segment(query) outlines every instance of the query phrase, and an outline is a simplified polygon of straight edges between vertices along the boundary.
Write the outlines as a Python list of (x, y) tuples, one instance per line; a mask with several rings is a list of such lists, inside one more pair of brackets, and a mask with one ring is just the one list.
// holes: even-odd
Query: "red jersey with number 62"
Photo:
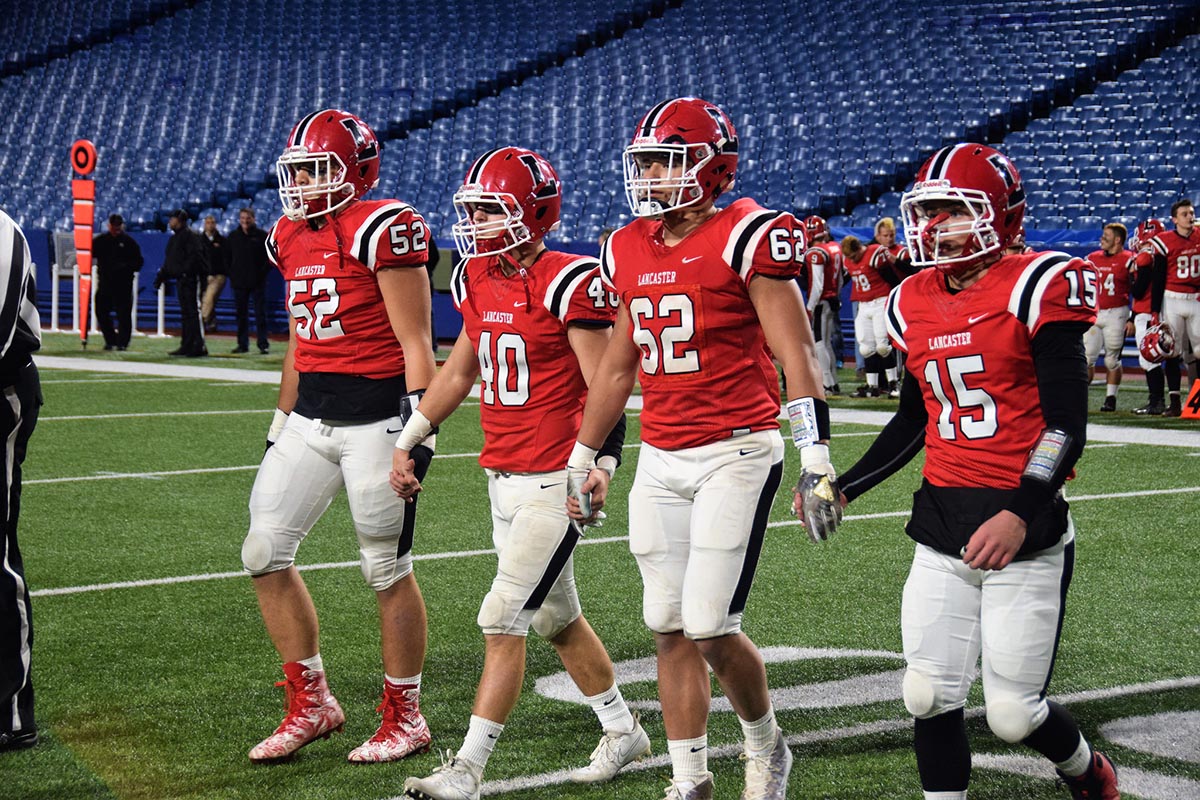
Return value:
[(464, 259), (455, 269), (451, 284), (453, 299), (463, 317), (463, 325), (479, 360), (481, 376), (481, 420), (485, 441), (479, 461), (482, 467), (508, 472), (531, 473), (559, 470), (568, 459), (580, 428), (587, 387), (566, 332), (568, 324), (610, 328), (616, 312), (616, 299), (601, 282), (596, 258), (545, 250), (528, 270), (505, 276), (498, 256)]
[(397, 376), (405, 371), (403, 352), (390, 323), (376, 277), (376, 270), (393, 267), (422, 267), (427, 261), (429, 231), (423, 218), (412, 207), (397, 200), (355, 201), (335, 215), (325, 217), (327, 223), (315, 231), (306, 222), (280, 218), (268, 234), (266, 245), (270, 261), (281, 271), (286, 285), (288, 310), (296, 322), (295, 368), (302, 373), (336, 373), (377, 379)]
[(642, 352), (638, 376), (643, 391), (642, 440), (660, 449), (677, 450), (715, 442), (741, 432), (778, 428), (780, 401), (778, 377), (747, 286), (757, 276), (793, 281), (799, 273), (806, 246), (804, 226), (789, 213), (766, 210), (750, 199), (739, 199), (710, 218), (678, 244), (667, 248), (662, 241), (662, 222), (642, 217), (613, 233), (601, 252), (602, 275), (630, 312), (632, 332), (618, 331), (613, 335), (630, 335)]
[(1040, 406), (1031, 342), (1043, 325), (1058, 322), (1096, 322), (1096, 274), (1086, 261), (1057, 252), (1004, 255), (976, 284), (952, 294), (941, 271), (929, 269), (913, 274), (890, 293), (887, 308), (887, 325), (894, 345), (907, 354), (906, 367), (920, 385), (928, 414), (924, 475), (933, 486), (1016, 488), (1029, 453), (1046, 425)]

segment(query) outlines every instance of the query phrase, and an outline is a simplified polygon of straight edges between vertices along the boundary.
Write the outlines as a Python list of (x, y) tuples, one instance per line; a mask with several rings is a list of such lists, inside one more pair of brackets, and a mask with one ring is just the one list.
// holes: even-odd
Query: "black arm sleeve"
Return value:
[(1042, 412), (1047, 428), (1061, 430), (1069, 436), (1066, 449), (1049, 483), (1023, 476), (1007, 508), (1028, 523), (1039, 511), (1052, 501), (1081, 455), (1086, 442), (1088, 374), (1082, 336), (1090, 326), (1080, 322), (1048, 323), (1038, 333), (1031, 344)]
[(1151, 270), (1151, 307), (1152, 313), (1159, 314), (1161, 310), (1166, 281), (1167, 263), (1165, 257), (1156, 253)]
[(622, 452), (626, 431), (626, 418), (623, 412), (597, 452), (597, 459), (604, 456), (610, 456), (616, 459), (618, 467), (622, 460)]
[(1131, 295), (1136, 299), (1142, 299), (1151, 285), (1154, 271), (1153, 264), (1145, 269), (1138, 269), (1131, 287)]
[(841, 476), (838, 484), (848, 500), (852, 501), (906, 465), (924, 446), (924, 436), (927, 414), (916, 377), (909, 374), (904, 377), (897, 411), (859, 461)]

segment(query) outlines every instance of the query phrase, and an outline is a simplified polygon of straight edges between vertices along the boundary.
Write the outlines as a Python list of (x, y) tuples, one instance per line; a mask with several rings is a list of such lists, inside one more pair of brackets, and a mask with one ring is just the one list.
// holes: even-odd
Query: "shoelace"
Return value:
[(607, 733), (606, 732), (589, 757), (590, 761), (595, 762), (597, 758), (603, 755), (607, 755), (614, 761), (620, 737)]
[(764, 792), (772, 777), (777, 777), (779, 771), (772, 765), (770, 756), (773, 751), (769, 751), (767, 754), (753, 757), (744, 752), (739, 755), (739, 760), (746, 762), (746, 778), (747, 790), (754, 784)]

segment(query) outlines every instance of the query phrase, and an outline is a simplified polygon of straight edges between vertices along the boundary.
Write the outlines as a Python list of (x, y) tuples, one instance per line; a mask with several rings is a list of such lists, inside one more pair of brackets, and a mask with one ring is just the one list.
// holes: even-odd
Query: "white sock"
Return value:
[(879, 385), (879, 378), (878, 373), (874, 372), (869, 372), (866, 376), (867, 385), (873, 388), (877, 388)]
[(775, 748), (778, 730), (773, 709), (772, 707), (764, 716), (757, 720), (749, 722), (738, 717), (745, 737), (745, 750), (747, 755), (751, 757), (765, 755)]
[(597, 695), (585, 698), (597, 716), (605, 732), (612, 734), (627, 734), (633, 732), (636, 726), (633, 716), (629, 710), (617, 685), (614, 683), (608, 690)]
[(1106, 384), (1106, 397), (1113, 397), (1117, 396), (1118, 392), (1118, 384)]
[(319, 651), (317, 654), (307, 659), (304, 659), (297, 662), (301, 664), (309, 670), (318, 671), (323, 671), (323, 662)]
[(1076, 777), (1085, 774), (1092, 764), (1092, 751), (1086, 740), (1080, 735), (1079, 743), (1074, 753), (1065, 761), (1056, 763), (1056, 767), (1067, 776)]
[(895, 368), (885, 368), (885, 374), (889, 382), (895, 382), (898, 378), (898, 370)]
[(923, 792), (924, 800), (967, 800), (967, 791), (928, 792), (928, 791)]
[(398, 678), (385, 674), (385, 682), (394, 688), (405, 687), (420, 689), (422, 673), (419, 673), (414, 676), (405, 678)]
[(681, 740), (668, 740), (668, 749), (673, 769), (673, 781), (677, 784), (688, 782), (694, 785), (704, 780), (707, 772), (707, 734), (696, 738)]
[(497, 740), (505, 725), (472, 714), (470, 721), (468, 731), (462, 746), (456, 754), (457, 758), (469, 761), (479, 766), (481, 770), (485, 767)]

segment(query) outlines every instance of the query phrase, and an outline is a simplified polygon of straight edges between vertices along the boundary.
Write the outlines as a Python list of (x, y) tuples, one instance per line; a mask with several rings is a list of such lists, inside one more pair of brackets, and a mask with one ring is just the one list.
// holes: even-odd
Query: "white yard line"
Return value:
[(258, 408), (254, 409), (239, 409), (195, 411), (143, 412), (88, 415), (39, 416), (38, 422), (121, 419), (132, 419), (162, 417), (178, 417), (220, 415), (262, 414), (270, 414), (273, 410), (269, 408)]

